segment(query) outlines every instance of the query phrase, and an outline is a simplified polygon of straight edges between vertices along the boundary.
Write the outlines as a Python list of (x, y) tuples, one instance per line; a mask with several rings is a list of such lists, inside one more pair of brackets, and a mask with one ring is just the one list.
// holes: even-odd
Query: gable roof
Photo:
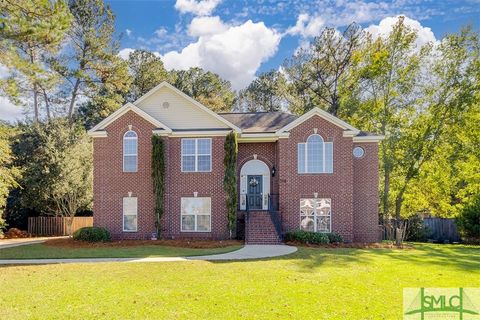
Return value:
[(243, 133), (257, 133), (261, 132), (265, 133), (269, 132), (274, 133), (279, 129), (285, 126), (289, 123), (295, 120), (297, 116), (288, 113), (282, 112), (247, 112), (245, 113), (220, 113), (219, 115), (226, 119), (230, 122), (241, 128)]
[(163, 131), (167, 133), (172, 132), (170, 128), (161, 122), (151, 116), (133, 104), (132, 103), (128, 103), (117, 110), (88, 131), (88, 134), (92, 136), (95, 135), (95, 132), (102, 130), (121, 116), (129, 111), (133, 111), (138, 115), (154, 125), (158, 129), (163, 129)]
[(214, 118), (218, 120), (227, 126), (233, 129), (235, 131), (240, 133), (241, 129), (235, 125), (211, 110), (207, 107), (202, 104), (167, 82), (164, 81), (149, 91), (134, 102), (135, 106), (139, 104), (146, 99), (162, 88), (167, 88), (173, 91), (194, 105)]
[(349, 132), (354, 136), (360, 133), (360, 131), (342, 120), (319, 108), (316, 107), (299, 117), (294, 120), (276, 131), (277, 135), (284, 132), (289, 131), (302, 123), (307, 120), (316, 115), (328, 121)]

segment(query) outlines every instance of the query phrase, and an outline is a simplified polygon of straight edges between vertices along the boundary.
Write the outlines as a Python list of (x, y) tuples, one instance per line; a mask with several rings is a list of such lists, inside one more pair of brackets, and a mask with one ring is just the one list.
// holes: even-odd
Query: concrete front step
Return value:
[(282, 243), (281, 239), (279, 236), (271, 219), (269, 211), (252, 211), (248, 213), (248, 219), (245, 226), (245, 239), (247, 244), (278, 244)]

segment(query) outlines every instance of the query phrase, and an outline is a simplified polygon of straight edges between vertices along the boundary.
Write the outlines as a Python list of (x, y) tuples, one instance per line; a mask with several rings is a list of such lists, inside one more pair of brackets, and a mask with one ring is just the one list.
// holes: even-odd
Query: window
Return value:
[(123, 141), (123, 172), (137, 172), (138, 162), (138, 138), (136, 132), (132, 131), (128, 131), (124, 134)]
[(124, 197), (123, 200), (123, 231), (126, 232), (136, 232), (137, 230), (137, 198), (135, 197)]
[(306, 143), (298, 143), (298, 173), (333, 173), (333, 142), (325, 142), (321, 136), (317, 134), (309, 136)]
[(302, 230), (316, 232), (331, 232), (331, 199), (323, 198), (314, 198), (310, 199), (300, 199), (300, 227)]
[(181, 232), (211, 232), (211, 198), (207, 197), (190, 197), (188, 198), (181, 198)]
[(353, 153), (354, 157), (358, 158), (362, 158), (364, 156), (365, 152), (363, 148), (361, 147), (356, 147), (353, 149)]
[(182, 146), (181, 150), (182, 154), (182, 172), (211, 172), (211, 138), (200, 138), (198, 139), (182, 139)]

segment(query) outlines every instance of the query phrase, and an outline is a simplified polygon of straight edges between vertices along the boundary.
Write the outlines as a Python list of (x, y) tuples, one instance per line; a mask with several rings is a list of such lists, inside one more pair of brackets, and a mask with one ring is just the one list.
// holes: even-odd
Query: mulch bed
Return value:
[(47, 240), (44, 244), (52, 247), (75, 248), (112, 248), (127, 247), (150, 246), (154, 245), (187, 248), (197, 248), (201, 249), (212, 248), (220, 248), (238, 245), (243, 245), (243, 241), (235, 240), (225, 240), (221, 241), (207, 240), (188, 240), (184, 239), (180, 240), (123, 240), (101, 243), (92, 243), (81, 241), (76, 241), (70, 238), (58, 239)]
[(310, 244), (302, 243), (294, 241), (289, 241), (285, 244), (289, 245), (301, 247), (322, 248), (346, 248), (369, 249), (375, 248), (398, 249), (413, 249), (413, 247), (404, 243), (403, 246), (399, 247), (392, 243), (349, 243), (327, 244)]

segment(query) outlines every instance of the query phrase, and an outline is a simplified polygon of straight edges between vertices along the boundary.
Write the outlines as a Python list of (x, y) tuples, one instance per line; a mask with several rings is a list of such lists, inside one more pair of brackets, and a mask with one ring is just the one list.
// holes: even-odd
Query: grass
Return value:
[(190, 261), (186, 262), (151, 263), (116, 263), (19, 266), (2, 267), (0, 271), (0, 307), (2, 318), (11, 319), (233, 319), (402, 319), (402, 288), (407, 287), (480, 287), (480, 246), (423, 244), (404, 250), (389, 249), (315, 248), (300, 248), (297, 253), (280, 258), (249, 261), (223, 262)]
[(152, 245), (118, 247), (94, 247), (78, 248), (51, 246), (44, 244), (35, 244), (31, 245), (0, 249), (0, 259), (34, 259), (57, 258), (106, 258), (110, 257), (121, 258), (160, 257), (185, 256), (191, 256), (213, 254), (229, 252), (241, 248), (241, 246), (232, 246), (217, 248), (207, 248), (203, 249), (195, 248), (187, 248)]

